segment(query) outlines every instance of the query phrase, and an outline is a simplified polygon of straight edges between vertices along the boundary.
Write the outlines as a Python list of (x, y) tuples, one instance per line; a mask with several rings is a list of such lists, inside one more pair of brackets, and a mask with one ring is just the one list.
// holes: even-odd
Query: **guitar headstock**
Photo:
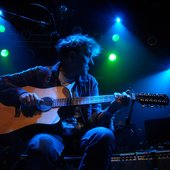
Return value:
[(165, 106), (169, 105), (169, 97), (165, 94), (157, 94), (141, 93), (137, 93), (136, 95), (135, 93), (135, 98), (134, 100), (140, 103), (144, 106), (153, 107), (161, 106)]

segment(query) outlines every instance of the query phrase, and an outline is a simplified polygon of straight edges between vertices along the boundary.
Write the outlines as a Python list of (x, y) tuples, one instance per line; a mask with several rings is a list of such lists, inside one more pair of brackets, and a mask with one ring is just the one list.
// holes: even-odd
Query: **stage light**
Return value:
[(2, 11), (0, 9), (0, 17), (2, 15)]
[(113, 42), (114, 41), (118, 41), (120, 37), (119, 36), (118, 34), (114, 34), (112, 37)]
[(109, 61), (115, 61), (117, 57), (116, 54), (112, 53), (109, 55)]
[(4, 56), (4, 58), (9, 56), (9, 51), (7, 49), (3, 49), (3, 51), (2, 49), (0, 53), (3, 58)]
[(122, 22), (121, 21), (121, 20), (118, 16), (116, 19), (117, 24), (118, 23)]
[(6, 29), (4, 25), (0, 25), (0, 33), (6, 32), (5, 31)]

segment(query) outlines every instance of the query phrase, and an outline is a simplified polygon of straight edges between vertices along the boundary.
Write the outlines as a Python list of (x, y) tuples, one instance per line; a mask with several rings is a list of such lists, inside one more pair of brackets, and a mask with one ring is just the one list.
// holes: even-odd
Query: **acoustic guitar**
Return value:
[[(114, 94), (110, 95), (89, 96), (85, 97), (78, 97), (72, 98), (69, 91), (66, 87), (61, 86), (57, 87), (41, 89), (28, 86), (23, 88), (29, 92), (33, 92), (38, 94), (38, 96), (43, 100), (37, 101), (37, 102), (36, 106), (32, 108), (27, 106), (22, 105), (19, 109), (18, 109), (13, 106), (7, 106), (0, 103), (0, 134), (3, 134), (11, 132), (30, 125), (37, 124), (44, 124), (48, 125), (55, 124), (60, 120), (60, 118), (58, 114), (58, 110), (60, 107), (71, 106), (76, 106), (81, 105), (101, 103), (105, 103), (113, 101), (115, 98)], [(132, 93), (132, 100), (136, 101), (142, 104), (142, 105), (146, 105), (150, 107), (159, 106), (165, 106), (169, 104), (169, 99), (167, 95), (163, 94), (157, 94), (137, 93)], [(34, 116), (30, 117), (24, 115), (28, 115), (28, 113), (33, 115)]]

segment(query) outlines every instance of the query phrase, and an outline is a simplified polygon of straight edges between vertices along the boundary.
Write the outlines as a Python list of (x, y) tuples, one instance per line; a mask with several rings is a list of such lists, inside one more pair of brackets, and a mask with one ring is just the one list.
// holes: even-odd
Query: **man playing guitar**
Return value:
[[(11, 107), (15, 113), (14, 115), (11, 113), (6, 113), (4, 117), (1, 117), (0, 133), (8, 133), (12, 131), (33, 126), (36, 124), (39, 130), (30, 128), (29, 134), (32, 134), (28, 141), (28, 145), (26, 151), (28, 158), (26, 166), (26, 169), (56, 169), (59, 158), (66, 150), (75, 149), (81, 153), (82, 157), (79, 167), (79, 170), (106, 170), (109, 168), (111, 156), (114, 151), (115, 145), (115, 140), (113, 130), (111, 124), (111, 119), (118, 110), (129, 105), (131, 98), (126, 92), (120, 93), (114, 93), (113, 98), (104, 98), (111, 103), (105, 110), (102, 110), (101, 103), (106, 101), (98, 97), (99, 95), (98, 82), (94, 77), (88, 73), (90, 66), (93, 65), (93, 58), (98, 56), (101, 52), (101, 48), (97, 42), (92, 38), (86, 35), (79, 34), (75, 34), (62, 39), (57, 43), (56, 48), (58, 52), (59, 62), (52, 66), (37, 66), (18, 73), (4, 75), (0, 77), (0, 101), (3, 105)], [(9, 119), (10, 123), (4, 123), (3, 119)]]

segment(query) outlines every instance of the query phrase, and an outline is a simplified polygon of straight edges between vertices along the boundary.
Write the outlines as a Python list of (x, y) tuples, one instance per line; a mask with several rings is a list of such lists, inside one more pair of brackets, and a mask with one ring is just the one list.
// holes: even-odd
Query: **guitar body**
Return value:
[[(16, 112), (15, 107), (10, 106), (6, 106), (0, 103), (0, 117), (1, 115), (0, 124), (0, 134), (3, 134), (8, 133), (27, 126), (29, 125), (38, 124), (53, 124), (57, 123), (60, 119), (59, 115), (58, 114), (58, 109), (60, 108), (53, 108), (48, 111), (44, 112), (37, 111), (36, 113), (37, 114), (32, 117), (27, 117), (20, 113), (20, 115), (16, 116)], [(68, 98), (70, 95), (69, 90), (66, 88), (62, 86), (58, 86), (58, 87), (49, 88), (45, 89), (41, 89), (32, 87), (25, 87), (24, 89), (28, 91), (33, 93), (33, 92), (37, 93), (40, 98), (46, 97), (47, 96), (51, 97), (55, 99), (60, 98)]]

